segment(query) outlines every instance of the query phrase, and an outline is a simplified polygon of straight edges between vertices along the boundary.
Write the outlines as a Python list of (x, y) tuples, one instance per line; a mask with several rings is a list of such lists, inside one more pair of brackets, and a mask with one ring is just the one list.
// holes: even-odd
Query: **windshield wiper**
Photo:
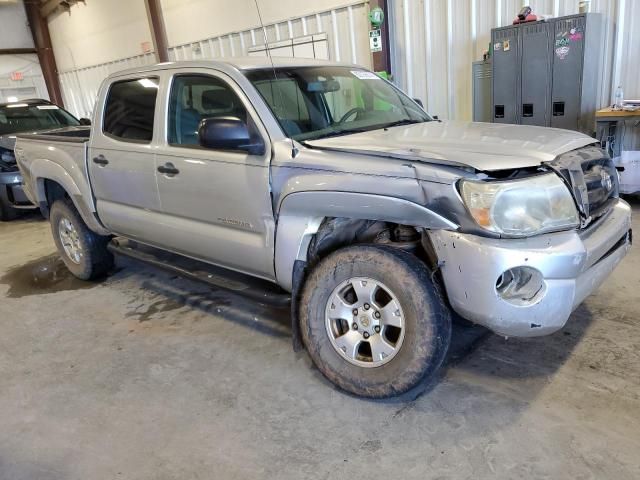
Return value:
[(392, 122), (384, 125), (380, 127), (385, 129), (398, 126), (414, 124), (423, 123), (424, 123), (430, 120), (420, 120), (404, 119), (398, 121)]
[(306, 139), (303, 141), (313, 141), (328, 138), (346, 135), (356, 133), (363, 133), (371, 130), (369, 129), (360, 128), (358, 129), (343, 129), (330, 132), (311, 138)]
[(363, 133), (381, 129), (386, 129), (392, 127), (426, 122), (431, 120), (420, 120), (405, 119), (385, 124), (381, 124), (369, 126), (366, 128), (342, 129), (329, 132), (323, 134), (312, 138), (308, 138), (300, 142), (304, 144), (305, 142), (340, 136), (357, 133)]

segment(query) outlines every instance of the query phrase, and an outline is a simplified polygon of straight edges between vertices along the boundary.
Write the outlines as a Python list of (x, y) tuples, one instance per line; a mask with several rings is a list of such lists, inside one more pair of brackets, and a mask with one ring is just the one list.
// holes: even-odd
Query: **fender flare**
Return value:
[(32, 162), (30, 168), (31, 175), (34, 180), (34, 192), (35, 198), (42, 211), (43, 207), (48, 208), (45, 187), (45, 181), (48, 180), (55, 182), (61, 186), (69, 196), (77, 210), (88, 227), (93, 231), (101, 235), (107, 235), (111, 233), (103, 227), (98, 220), (95, 214), (92, 203), (88, 205), (85, 196), (71, 175), (61, 166), (55, 163), (45, 159), (37, 159)]
[(288, 194), (280, 203), (276, 230), (274, 267), (278, 284), (287, 291), (292, 291), (294, 264), (297, 260), (306, 262), (309, 244), (325, 217), (340, 217), (384, 221), (431, 229), (458, 230), (458, 225), (426, 207), (400, 198), (360, 193), (333, 191), (307, 191)]

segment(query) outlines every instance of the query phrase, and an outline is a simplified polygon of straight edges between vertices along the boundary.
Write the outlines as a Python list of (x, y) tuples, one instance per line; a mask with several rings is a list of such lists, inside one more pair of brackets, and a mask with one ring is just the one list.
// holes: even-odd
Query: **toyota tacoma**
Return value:
[(456, 315), (506, 336), (546, 336), (563, 327), (576, 307), (605, 280), (631, 247), (630, 208), (618, 195), (618, 175), (610, 158), (587, 136), (571, 131), (519, 125), (439, 121), (390, 83), (362, 67), (301, 59), (233, 59), (226, 61), (172, 62), (111, 74), (101, 86), (91, 128), (77, 127), (19, 136), (15, 150), (28, 196), (51, 221), (54, 240), (67, 267), (81, 280), (102, 276), (112, 268), (114, 251), (165, 265), (188, 260), (191, 267), (175, 267), (183, 273), (197, 275), (203, 264), (218, 270), (203, 277), (242, 293), (264, 285), (264, 299), (290, 298), (294, 344), (304, 346), (320, 371), (342, 389), (367, 397), (383, 397), (405, 392), (438, 370), (450, 344), (452, 316)]

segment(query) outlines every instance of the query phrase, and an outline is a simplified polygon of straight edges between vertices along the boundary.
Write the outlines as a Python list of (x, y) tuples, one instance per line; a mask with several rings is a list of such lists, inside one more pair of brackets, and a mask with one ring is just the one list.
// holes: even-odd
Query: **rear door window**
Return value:
[(141, 143), (150, 143), (153, 136), (155, 109), (159, 81), (158, 77), (147, 77), (145, 78), (128, 80), (116, 82), (111, 85), (106, 102), (103, 123), (103, 132), (110, 137), (125, 141)]

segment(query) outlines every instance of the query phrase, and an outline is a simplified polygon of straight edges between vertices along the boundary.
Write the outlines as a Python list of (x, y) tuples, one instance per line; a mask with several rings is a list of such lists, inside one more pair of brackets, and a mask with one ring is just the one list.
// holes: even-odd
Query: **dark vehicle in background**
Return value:
[(0, 103), (0, 221), (5, 221), (13, 219), (18, 215), (19, 211), (36, 208), (27, 198), (23, 190), (23, 180), (16, 163), (14, 151), (16, 134), (36, 132), (86, 124), (86, 120), (79, 120), (65, 110), (44, 99), (32, 99), (9, 103)]

